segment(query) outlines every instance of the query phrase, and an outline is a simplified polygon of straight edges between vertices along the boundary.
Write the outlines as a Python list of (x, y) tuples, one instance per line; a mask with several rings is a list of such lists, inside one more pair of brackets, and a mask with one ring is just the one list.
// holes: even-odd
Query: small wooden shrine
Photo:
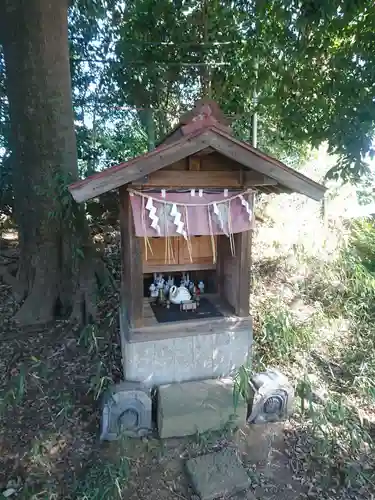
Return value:
[(114, 189), (119, 189), (123, 276), (120, 318), (125, 379), (144, 382), (149, 385), (226, 375), (243, 363), (251, 347), (252, 327), (249, 304), (251, 247), (251, 231), (254, 226), (254, 195), (257, 190), (267, 193), (298, 192), (316, 200), (324, 197), (324, 187), (232, 135), (229, 124), (216, 103), (203, 99), (180, 120), (179, 124), (155, 150), (105, 170), (70, 186), (70, 191), (76, 202), (83, 202)]

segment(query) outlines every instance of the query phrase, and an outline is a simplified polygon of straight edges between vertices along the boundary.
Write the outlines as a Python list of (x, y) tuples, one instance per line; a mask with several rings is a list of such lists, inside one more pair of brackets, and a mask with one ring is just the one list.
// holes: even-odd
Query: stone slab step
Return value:
[(243, 398), (234, 398), (234, 383), (232, 379), (212, 379), (200, 381), (171, 384), (160, 386), (158, 390), (157, 407), (157, 424), (160, 438), (179, 437), (212, 431), (221, 430), (229, 421), (238, 426), (246, 422), (247, 410), (247, 405)]
[(226, 497), (250, 487), (251, 481), (237, 454), (235, 449), (227, 448), (218, 452), (202, 455), (198, 457), (190, 459), (186, 462), (187, 471), (196, 492), (202, 500), (213, 500), (219, 497)]

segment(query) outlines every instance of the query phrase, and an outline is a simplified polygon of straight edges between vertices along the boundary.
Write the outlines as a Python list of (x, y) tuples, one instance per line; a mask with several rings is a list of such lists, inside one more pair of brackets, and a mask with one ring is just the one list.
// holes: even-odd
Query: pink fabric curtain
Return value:
[[(253, 206), (254, 192), (236, 193), (230, 192), (226, 198), (223, 192), (219, 194), (205, 193), (200, 197), (197, 190), (194, 197), (189, 193), (166, 192), (163, 199), (161, 193), (152, 193), (143, 192), (141, 196), (138, 192), (131, 192), (131, 201), (136, 235), (140, 237), (171, 236), (179, 236), (178, 228), (175, 217), (171, 216), (171, 211), (174, 203), (179, 213), (184, 230), (189, 236), (200, 235), (238, 233), (252, 229), (254, 224)], [(152, 201), (152, 215), (146, 207), (150, 197)], [(150, 226), (153, 220), (157, 221), (157, 228)]]

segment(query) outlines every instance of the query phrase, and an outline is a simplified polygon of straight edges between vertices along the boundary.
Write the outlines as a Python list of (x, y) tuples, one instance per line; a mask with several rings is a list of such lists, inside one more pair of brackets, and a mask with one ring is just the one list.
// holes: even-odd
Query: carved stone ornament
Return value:
[(152, 403), (150, 391), (144, 388), (139, 383), (123, 382), (111, 387), (104, 396), (100, 440), (118, 440), (122, 436), (135, 437), (142, 437), (150, 433), (152, 429)]
[(275, 422), (285, 420), (293, 412), (294, 398), (294, 392), (293, 388), (286, 377), (282, 373), (275, 369), (270, 369), (255, 375), (250, 379), (250, 403), (251, 411), (248, 419), (248, 423), (260, 423)]

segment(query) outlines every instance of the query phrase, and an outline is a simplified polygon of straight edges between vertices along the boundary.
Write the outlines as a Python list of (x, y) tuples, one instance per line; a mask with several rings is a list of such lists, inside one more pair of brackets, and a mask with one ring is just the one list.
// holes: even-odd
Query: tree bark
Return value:
[(65, 183), (72, 182), (78, 177), (76, 143), (72, 104), (68, 41), (67, 0), (0, 0), (2, 24), (0, 35), (5, 57), (7, 90), (10, 111), (13, 184), (15, 203), (15, 216), (19, 231), (20, 261), (17, 278), (22, 286), (24, 301), (15, 319), (24, 324), (44, 323), (51, 320), (59, 313), (64, 315), (71, 313), (81, 318), (81, 313), (87, 318), (94, 313), (96, 282), (94, 268), (95, 253), (90, 241), (89, 232), (83, 211), (74, 206), (75, 219), (67, 213), (70, 201), (60, 187)]

